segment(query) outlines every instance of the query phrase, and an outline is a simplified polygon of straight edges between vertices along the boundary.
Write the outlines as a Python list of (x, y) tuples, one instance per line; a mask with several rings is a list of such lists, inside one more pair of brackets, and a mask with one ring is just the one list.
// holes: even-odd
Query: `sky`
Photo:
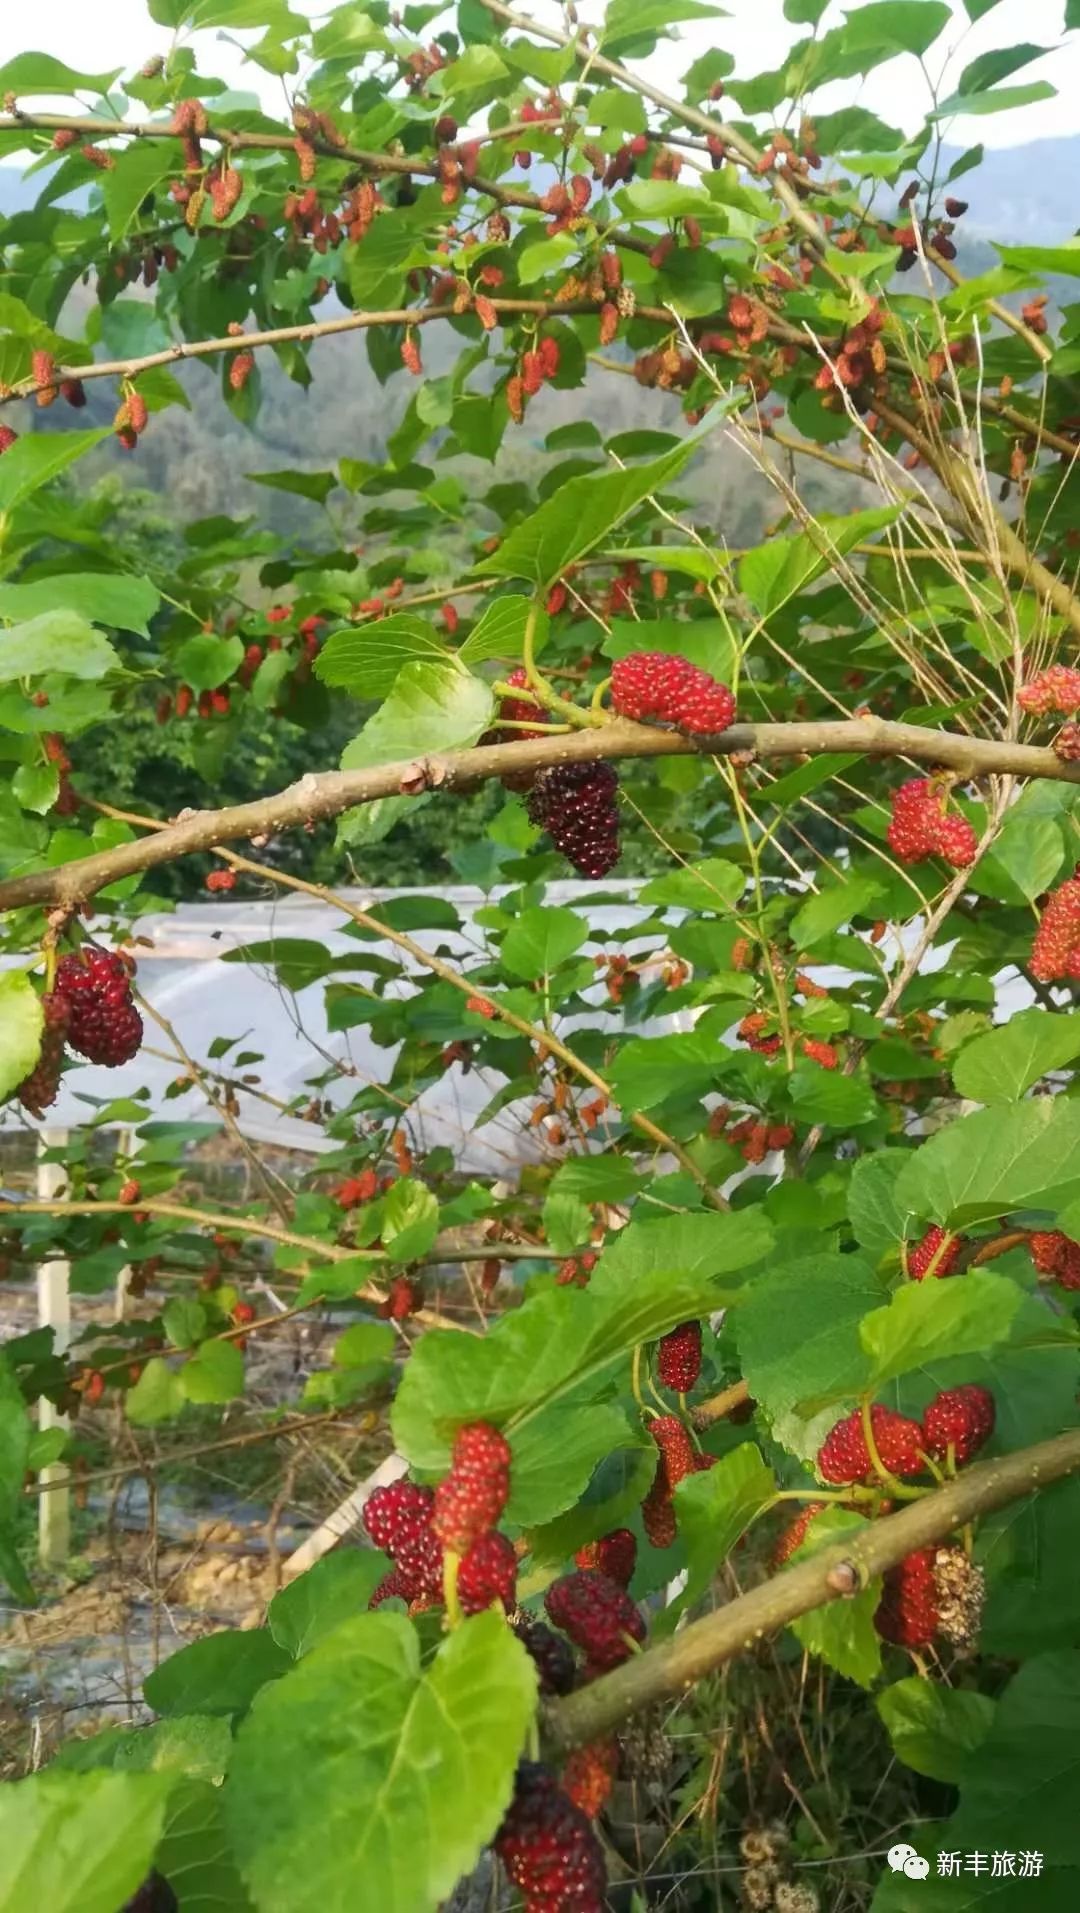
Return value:
[[(926, 58), (936, 80), (947, 53), (952, 55), (945, 83), (946, 94), (970, 59), (987, 50), (1029, 41), (1049, 50), (1005, 85), (1045, 78), (1058, 88), (1057, 97), (1024, 109), (952, 121), (946, 134), (950, 144), (1005, 147), (1043, 137), (1080, 134), (1080, 31), (1063, 36), (1064, 0), (1001, 0), (972, 27), (956, 0), (954, 24)], [(52, 53), (78, 70), (102, 72), (121, 65), (128, 68), (167, 48), (171, 35), (149, 19), (144, 0), (40, 0), (26, 13), (12, 0), (0, 0), (0, 66), (27, 49)], [(737, 74), (749, 75), (777, 66), (802, 30), (784, 20), (781, 0), (733, 0), (726, 17), (684, 25), (677, 45), (662, 42), (649, 68), (659, 83), (671, 87), (688, 64), (711, 46), (722, 46), (735, 56)], [(906, 56), (886, 63), (864, 81), (838, 82), (814, 95), (814, 109), (821, 113), (855, 101), (909, 132), (920, 124), (928, 93), (916, 60)], [(271, 112), (281, 110), (280, 82), (245, 61), (238, 45), (224, 42), (215, 29), (193, 36), (202, 67), (246, 91), (258, 92)], [(555, 25), (564, 17), (552, 0), (521, 0), (520, 11)], [(318, 20), (330, 10), (318, 0), (291, 0), (292, 9)], [(598, 0), (578, 0), (582, 19), (599, 18)], [(841, 23), (844, 9), (833, 1), (822, 26)], [(249, 44), (258, 34), (236, 36)]]

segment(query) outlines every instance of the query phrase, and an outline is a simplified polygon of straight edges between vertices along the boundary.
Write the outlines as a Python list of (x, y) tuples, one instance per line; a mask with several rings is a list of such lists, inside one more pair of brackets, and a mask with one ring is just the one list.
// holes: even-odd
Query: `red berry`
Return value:
[(1062, 726), (1052, 742), (1052, 747), (1056, 755), (1064, 762), (1080, 762), (1080, 724), (1069, 722)]
[(938, 1627), (938, 1599), (934, 1576), (934, 1549), (926, 1548), (913, 1553), (884, 1575), (882, 1596), (874, 1618), (875, 1627), (882, 1638), (896, 1645), (911, 1648), (925, 1647), (933, 1639)]
[(87, 1378), (83, 1392), (83, 1401), (91, 1405), (99, 1401), (105, 1392), (105, 1379), (102, 1373), (94, 1370)]
[(375, 1546), (393, 1557), (401, 1540), (414, 1534), (418, 1526), (430, 1526), (434, 1500), (433, 1489), (405, 1480), (400, 1480), (375, 1488), (364, 1503), (361, 1513), (362, 1523)]
[(597, 1819), (610, 1798), (617, 1773), (619, 1760), (618, 1742), (613, 1735), (574, 1749), (567, 1758), (560, 1777), (560, 1786), (569, 1799), (591, 1820)]
[(834, 1046), (821, 1040), (810, 1038), (801, 1038), (801, 1047), (803, 1054), (827, 1070), (835, 1070), (839, 1063), (839, 1055)]
[(537, 1669), (541, 1695), (565, 1695), (573, 1689), (576, 1675), (576, 1665), (573, 1652), (566, 1640), (530, 1614), (524, 1614), (511, 1623), (513, 1630), (532, 1658)]
[(1042, 1276), (1055, 1279), (1068, 1290), (1080, 1290), (1080, 1244), (1059, 1231), (1049, 1232), (1033, 1232), (1028, 1239), (1028, 1245), (1036, 1271)]
[(786, 1563), (805, 1539), (811, 1524), (817, 1515), (829, 1505), (824, 1502), (810, 1502), (801, 1509), (780, 1535), (773, 1550), (772, 1561), (773, 1568), (778, 1568)]
[(231, 389), (236, 392), (242, 391), (246, 385), (255, 366), (254, 353), (248, 349), (235, 354), (230, 362), (228, 370), (228, 380)]
[(499, 1601), (508, 1612), (516, 1605), (517, 1556), (511, 1541), (503, 1534), (494, 1531), (480, 1536), (471, 1546), (461, 1562), (458, 1576), (457, 1591), (462, 1610), (467, 1615), (480, 1613)]
[(957, 1464), (964, 1464), (981, 1448), (993, 1432), (996, 1415), (994, 1398), (989, 1390), (973, 1383), (938, 1392), (923, 1414), (924, 1445), (928, 1453), (943, 1460), (951, 1447)]
[(1080, 879), (1072, 877), (1065, 880), (1050, 896), (1041, 915), (1033, 942), (1029, 965), (1032, 974), (1038, 981), (1047, 982), (1080, 974)]
[(955, 1274), (958, 1261), (968, 1239), (954, 1234), (935, 1224), (907, 1254), (907, 1273), (910, 1280), (922, 1281), (928, 1274), (939, 1279)]
[(450, 1472), (436, 1488), (432, 1528), (446, 1547), (463, 1556), (475, 1540), (495, 1527), (510, 1495), (510, 1447), (499, 1430), (487, 1423), (477, 1421), (460, 1429), (454, 1441)]
[(70, 1007), (67, 999), (61, 992), (47, 992), (42, 999), (44, 1023), (40, 1053), (34, 1069), (18, 1087), (19, 1101), (33, 1115), (38, 1117), (55, 1102), (59, 1091)]
[[(542, 721), (544, 714), (542, 707), (529, 699), (505, 698), (501, 702), (499, 714), (503, 724), (527, 725)], [(524, 667), (517, 667), (508, 677), (506, 682), (515, 687), (524, 689), (528, 688), (528, 675)], [(544, 734), (533, 729), (527, 730), (516, 729), (507, 733), (507, 741)]]
[(560, 348), (558, 342), (554, 337), (547, 335), (540, 339), (538, 348), (544, 379), (551, 380), (557, 375), (560, 365)]
[(369, 1610), (377, 1609), (388, 1599), (399, 1598), (409, 1604), (417, 1598), (418, 1591), (414, 1582), (399, 1568), (395, 1567), (380, 1580), (369, 1599), (368, 1606)]
[(38, 407), (47, 407), (55, 401), (58, 391), (55, 375), (56, 368), (53, 356), (47, 349), (35, 349), (31, 355), (31, 375), (37, 388), (35, 396)]
[(526, 802), (530, 822), (546, 830), (556, 847), (582, 875), (596, 879), (605, 876), (617, 862), (620, 854), (619, 817), (616, 799), (618, 776), (612, 765), (604, 761), (593, 763), (573, 763), (554, 766), (538, 775)]
[(957, 813), (946, 813), (946, 795), (927, 779), (911, 779), (893, 794), (891, 819), (887, 833), (888, 844), (903, 863), (912, 864), (937, 854), (958, 869), (974, 861), (978, 841), (972, 826)]
[(1053, 712), (1072, 717), (1080, 710), (1080, 668), (1056, 664), (1050, 666), (1020, 687), (1017, 693), (1017, 701), (1026, 713), (1040, 716)]
[(693, 734), (715, 734), (727, 729), (735, 718), (735, 699), (729, 689), (683, 657), (660, 652), (637, 652), (616, 661), (612, 669), (611, 700), (613, 711), (633, 719), (655, 718)]
[(550, 1772), (539, 1763), (522, 1761), (518, 1768), (514, 1798), (494, 1841), (495, 1850), (511, 1882), (523, 1892), (525, 1913), (604, 1913), (606, 1872), (602, 1851), (585, 1814), (565, 1795)]
[(255, 1310), (253, 1305), (249, 1302), (241, 1300), (236, 1303), (231, 1312), (231, 1319), (238, 1326), (244, 1326), (255, 1319)]
[(210, 871), (205, 880), (205, 888), (211, 892), (224, 892), (231, 891), (236, 885), (236, 873), (229, 869)]
[(630, 1529), (621, 1528), (585, 1545), (575, 1554), (575, 1563), (581, 1569), (596, 1569), (625, 1588), (629, 1586), (635, 1570), (637, 1550), (636, 1538)]
[(702, 1350), (702, 1327), (700, 1321), (693, 1320), (681, 1324), (662, 1338), (658, 1346), (657, 1359), (657, 1373), (663, 1386), (679, 1394), (684, 1394), (693, 1389), (700, 1375)]
[[(874, 1480), (876, 1472), (867, 1447), (861, 1412), (856, 1410), (836, 1424), (819, 1450), (817, 1460), (818, 1473), (824, 1480), (841, 1486)], [(917, 1474), (921, 1469), (922, 1430), (919, 1424), (879, 1405), (871, 1408), (871, 1420), (875, 1444), (884, 1467), (892, 1474)]]
[(142, 1020), (132, 1001), (129, 971), (121, 956), (88, 946), (62, 957), (57, 967), (56, 989), (69, 1003), (68, 1045), (94, 1063), (117, 1067), (130, 1060), (138, 1052), (143, 1032)]
[(554, 1582), (545, 1594), (545, 1606), (549, 1619), (566, 1634), (586, 1656), (592, 1667), (606, 1671), (620, 1664), (632, 1651), (632, 1642), (645, 1640), (645, 1625), (639, 1610), (626, 1591), (609, 1577), (595, 1570), (572, 1572)]
[(17, 441), (19, 434), (12, 428), (6, 424), (0, 424), (0, 455), (7, 451)]
[(118, 1192), (117, 1201), (126, 1206), (134, 1204), (138, 1202), (142, 1193), (140, 1184), (136, 1179), (130, 1178), (123, 1182)]
[(432, 1527), (433, 1490), (405, 1481), (399, 1481), (375, 1490), (364, 1505), (361, 1518), (372, 1540), (390, 1556), (409, 1583), (409, 1599), (425, 1598), (436, 1600), (441, 1598), (443, 1574), (443, 1549)]

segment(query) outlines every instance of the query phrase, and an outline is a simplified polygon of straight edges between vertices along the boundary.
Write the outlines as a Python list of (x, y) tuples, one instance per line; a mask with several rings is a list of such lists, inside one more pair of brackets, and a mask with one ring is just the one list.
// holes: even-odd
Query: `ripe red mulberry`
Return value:
[(40, 1117), (56, 1100), (59, 1090), (70, 1007), (65, 996), (53, 990), (42, 997), (44, 1021), (41, 1049), (35, 1068), (18, 1087), (20, 1103), (35, 1117)]
[(555, 846), (582, 875), (597, 880), (613, 869), (620, 855), (619, 818), (616, 797), (619, 777), (611, 764), (604, 762), (557, 765), (539, 774), (526, 802), (530, 821), (546, 830)]
[(57, 967), (56, 988), (69, 1002), (68, 1042), (72, 1048), (92, 1062), (115, 1068), (132, 1059), (142, 1044), (143, 1022), (132, 1000), (130, 972), (122, 957), (88, 946), (62, 957)]
[(550, 1621), (562, 1630), (586, 1656), (591, 1666), (606, 1671), (626, 1660), (632, 1651), (632, 1643), (645, 1640), (645, 1625), (639, 1610), (626, 1591), (607, 1576), (594, 1570), (572, 1572), (556, 1581), (546, 1591), (545, 1606)]
[(963, 1235), (956, 1235), (934, 1224), (907, 1253), (907, 1274), (911, 1280), (921, 1281), (928, 1275), (940, 1279), (953, 1275), (967, 1240)]
[(652, 718), (671, 724), (692, 735), (712, 735), (726, 730), (735, 718), (736, 703), (730, 689), (684, 658), (661, 652), (638, 652), (616, 661), (611, 672), (611, 705), (618, 714), (637, 720)]
[(693, 1389), (700, 1375), (702, 1352), (702, 1327), (700, 1321), (692, 1320), (681, 1324), (661, 1339), (657, 1353), (657, 1373), (663, 1386), (679, 1394), (684, 1394)]
[(1048, 982), (1063, 978), (1080, 977), (1080, 879), (1070, 876), (1051, 894), (1041, 915), (1033, 942), (1029, 965), (1032, 975), (1039, 981)]
[(500, 1431), (488, 1423), (476, 1422), (460, 1429), (455, 1439), (450, 1470), (436, 1488), (432, 1525), (441, 1542), (456, 1553), (463, 1556), (475, 1540), (495, 1527), (506, 1504), (510, 1488), (510, 1448)]
[(874, 1624), (879, 1634), (892, 1644), (909, 1648), (925, 1647), (930, 1643), (938, 1629), (938, 1598), (934, 1575), (934, 1549), (926, 1548), (914, 1552), (885, 1574), (881, 1600), (874, 1616)]
[[(824, 1480), (840, 1486), (873, 1480), (876, 1472), (867, 1446), (861, 1413), (857, 1409), (835, 1425), (818, 1451), (817, 1471)], [(875, 1404), (871, 1410), (871, 1422), (875, 1444), (884, 1467), (893, 1475), (917, 1474), (923, 1466), (921, 1455), (924, 1435), (919, 1424), (889, 1409)]]
[(928, 1405), (923, 1416), (924, 1445), (928, 1453), (944, 1460), (951, 1446), (957, 1464), (966, 1463), (985, 1443), (993, 1432), (996, 1416), (995, 1400), (989, 1390), (976, 1384), (963, 1384), (951, 1389), (940, 1391)]
[(578, 1568), (598, 1570), (625, 1588), (629, 1586), (635, 1570), (637, 1551), (637, 1543), (632, 1530), (622, 1528), (613, 1531), (579, 1549), (575, 1556), (575, 1563)]
[(602, 1851), (586, 1815), (563, 1792), (548, 1769), (539, 1763), (522, 1761), (518, 1770), (514, 1798), (494, 1841), (495, 1850), (511, 1882), (523, 1892), (525, 1913), (604, 1913), (606, 1872)]
[(458, 1576), (457, 1591), (462, 1611), (467, 1615), (480, 1613), (499, 1601), (507, 1612), (515, 1607), (517, 1557), (513, 1545), (506, 1535), (494, 1531), (480, 1536), (471, 1546), (461, 1562)]

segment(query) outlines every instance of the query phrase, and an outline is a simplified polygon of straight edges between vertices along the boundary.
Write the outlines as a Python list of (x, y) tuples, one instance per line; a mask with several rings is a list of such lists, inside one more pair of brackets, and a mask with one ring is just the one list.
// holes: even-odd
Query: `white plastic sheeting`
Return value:
[[(324, 943), (333, 956), (356, 955), (360, 947), (341, 912), (301, 895), (261, 902), (187, 903), (172, 913), (141, 917), (130, 928), (137, 940), (137, 988), (169, 1023), (194, 1063), (206, 1064), (214, 1037), (242, 1038), (217, 1066), (233, 1074), (236, 1051), (256, 1051), (265, 1059), (249, 1066), (263, 1095), (239, 1089), (238, 1127), (253, 1142), (316, 1153), (334, 1147), (318, 1125), (278, 1111), (263, 1096), (288, 1105), (304, 1097), (307, 1082), (339, 1064), (343, 1071), (318, 1092), (339, 1107), (366, 1084), (386, 1082), (397, 1051), (375, 1045), (364, 1025), (341, 1033), (328, 1029), (324, 1001), (326, 979), (290, 992), (267, 965), (221, 961), (225, 951), (284, 938)], [(522, 1162), (540, 1154), (543, 1146), (523, 1127), (521, 1107), (509, 1106), (478, 1130), (476, 1119), (505, 1080), (495, 1070), (455, 1066), (409, 1107), (407, 1121), (414, 1150), (448, 1145), (465, 1173), (513, 1177)], [(86, 1064), (67, 1069), (57, 1103), (46, 1113), (48, 1127), (79, 1127), (107, 1102), (143, 1093), (147, 1119), (207, 1119), (215, 1115), (200, 1088), (164, 1099), (184, 1067), (157, 1023), (146, 1017), (144, 1047), (131, 1063), (115, 1070)], [(422, 929), (410, 933), (424, 948), (453, 957), (483, 947), (483, 932), (471, 924), (476, 911), (499, 901), (500, 893), (487, 894), (474, 887), (445, 887), (436, 893), (461, 915), (462, 932)], [(587, 920), (599, 935), (640, 922), (651, 913), (636, 902), (636, 884), (605, 884), (606, 895), (622, 892), (626, 900), (589, 907)], [(544, 903), (570, 905), (598, 893), (595, 882), (549, 884)], [(342, 891), (349, 901), (378, 915), (380, 902), (417, 891)], [(2, 1126), (31, 1122), (17, 1103), (0, 1108)], [(651, 1020), (650, 1034), (690, 1025), (685, 1018)], [(363, 945), (392, 961), (402, 960), (393, 945)], [(597, 986), (597, 1004), (605, 1004), (603, 986)], [(390, 982), (390, 994), (401, 992), (401, 982)]]

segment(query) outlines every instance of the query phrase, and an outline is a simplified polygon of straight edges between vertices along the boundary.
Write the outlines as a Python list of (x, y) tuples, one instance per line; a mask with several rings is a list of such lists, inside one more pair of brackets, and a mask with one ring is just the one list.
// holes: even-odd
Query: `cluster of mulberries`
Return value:
[[(894, 1476), (913, 1476), (925, 1470), (927, 1456), (961, 1465), (971, 1459), (991, 1436), (995, 1425), (995, 1402), (989, 1391), (973, 1383), (938, 1392), (924, 1413), (922, 1424), (875, 1403), (870, 1412), (873, 1443), (884, 1469)], [(824, 1481), (843, 1486), (874, 1481), (877, 1471), (867, 1440), (862, 1414), (858, 1409), (834, 1425), (818, 1452), (817, 1471)]]
[(94, 1063), (116, 1068), (135, 1057), (142, 1041), (143, 1023), (131, 997), (132, 964), (121, 956), (87, 945), (77, 952), (65, 955), (58, 963), (53, 988), (42, 997), (44, 1024), (41, 1049), (35, 1068), (18, 1087), (17, 1094), (24, 1107), (37, 1118), (56, 1101), (66, 1046)]
[(983, 1572), (960, 1546), (916, 1550), (884, 1575), (882, 1596), (874, 1618), (875, 1629), (887, 1642), (913, 1650), (927, 1646), (939, 1636), (960, 1649), (969, 1649), (977, 1636), (982, 1612), (985, 1588)]
[(1080, 669), (1058, 664), (1046, 668), (1022, 686), (1017, 693), (1017, 701), (1026, 714), (1042, 716), (1053, 713), (1071, 717), (1080, 711)]
[(472, 1423), (460, 1430), (454, 1444), (450, 1470), (434, 1490), (403, 1479), (373, 1491), (364, 1505), (361, 1518), (372, 1542), (390, 1556), (393, 1568), (376, 1589), (369, 1604), (376, 1608), (389, 1598), (400, 1598), (412, 1608), (423, 1608), (443, 1600), (445, 1549), (458, 1556), (457, 1598), (464, 1614), (480, 1613), (497, 1601), (509, 1612), (516, 1604), (517, 1558), (513, 1543), (495, 1527), (508, 1500), (510, 1450), (502, 1434), (488, 1423)]
[(957, 869), (967, 867), (976, 857), (978, 841), (971, 824), (959, 814), (947, 812), (947, 794), (928, 779), (911, 779), (893, 794), (891, 818), (887, 833), (888, 845), (904, 864), (913, 864), (936, 855)]

